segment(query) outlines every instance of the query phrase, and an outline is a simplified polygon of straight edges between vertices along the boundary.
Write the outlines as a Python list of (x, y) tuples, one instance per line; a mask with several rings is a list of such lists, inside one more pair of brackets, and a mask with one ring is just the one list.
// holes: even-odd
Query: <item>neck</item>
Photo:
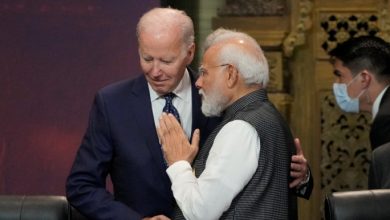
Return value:
[(385, 85), (378, 84), (376, 85), (370, 86), (365, 93), (365, 94), (362, 95), (360, 99), (360, 107), (361, 111), (372, 113), (373, 104), (378, 97), (379, 95), (386, 87)]
[(229, 104), (230, 105), (236, 101), (244, 96), (248, 95), (248, 94), (253, 92), (262, 88), (262, 86), (261, 85), (257, 85), (253, 84), (255, 85), (248, 85), (244, 87), (237, 88), (236, 90), (232, 92), (232, 96), (231, 100)]

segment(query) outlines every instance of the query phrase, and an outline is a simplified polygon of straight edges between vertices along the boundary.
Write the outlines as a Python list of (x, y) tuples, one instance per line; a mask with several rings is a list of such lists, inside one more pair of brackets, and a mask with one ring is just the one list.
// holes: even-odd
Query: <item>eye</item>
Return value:
[(162, 63), (166, 64), (170, 64), (174, 61), (168, 60), (161, 60)]
[(338, 70), (334, 70), (334, 72), (333, 72), (336, 77), (341, 77), (341, 75), (339, 71)]
[(207, 72), (205, 68), (201, 67), (198, 69), (199, 76), (203, 76), (202, 77), (208, 74), (207, 73)]
[(143, 57), (143, 60), (146, 62), (152, 62), (153, 60), (153, 58), (151, 57)]

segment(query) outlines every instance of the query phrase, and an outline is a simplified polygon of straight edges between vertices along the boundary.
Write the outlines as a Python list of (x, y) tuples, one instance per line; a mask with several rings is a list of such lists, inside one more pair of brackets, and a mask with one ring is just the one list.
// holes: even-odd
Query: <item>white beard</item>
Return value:
[(211, 90), (206, 96), (205, 92), (201, 89), (199, 90), (199, 94), (202, 95), (202, 104), (201, 109), (204, 115), (209, 117), (214, 116), (220, 116), (222, 111), (224, 111), (228, 102), (228, 98), (222, 95), (214, 86)]

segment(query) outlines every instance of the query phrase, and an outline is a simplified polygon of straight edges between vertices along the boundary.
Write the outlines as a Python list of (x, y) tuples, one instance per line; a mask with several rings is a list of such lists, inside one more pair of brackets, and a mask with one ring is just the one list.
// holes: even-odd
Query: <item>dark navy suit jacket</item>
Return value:
[[(102, 219), (139, 219), (143, 217), (163, 214), (169, 217), (172, 213), (175, 202), (170, 188), (171, 184), (165, 171), (167, 167), (163, 158), (153, 118), (149, 92), (146, 79), (143, 75), (133, 80), (126, 80), (108, 86), (99, 91), (96, 96), (90, 113), (89, 126), (78, 151), (72, 168), (66, 184), (67, 197), (71, 204), (88, 217), (95, 220)], [(191, 75), (192, 87), (192, 109), (193, 113), (192, 124), (192, 129), (201, 128), (201, 144), (218, 122), (218, 119), (206, 118), (201, 112), (201, 100), (194, 83), (194, 79)], [(113, 182), (114, 196), (106, 190), (106, 178), (109, 174)]]

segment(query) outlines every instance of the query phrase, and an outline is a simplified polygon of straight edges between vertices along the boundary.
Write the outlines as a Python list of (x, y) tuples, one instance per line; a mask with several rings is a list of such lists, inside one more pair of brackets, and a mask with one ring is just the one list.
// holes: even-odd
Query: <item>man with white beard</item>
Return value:
[(222, 121), (209, 136), (203, 146), (199, 149), (200, 130), (196, 129), (190, 143), (174, 116), (170, 114), (162, 114), (158, 129), (159, 136), (168, 166), (167, 172), (172, 183), (172, 190), (178, 206), (173, 219), (297, 219), (296, 198), (293, 192), (289, 187), (289, 174), (291, 157), (294, 153), (294, 141), (287, 123), (269, 100), (265, 89), (269, 78), (268, 64), (260, 47), (252, 37), (244, 33), (227, 30), (217, 30), (206, 39), (200, 75), (196, 83), (202, 97), (202, 112), (207, 116), (222, 116)]

